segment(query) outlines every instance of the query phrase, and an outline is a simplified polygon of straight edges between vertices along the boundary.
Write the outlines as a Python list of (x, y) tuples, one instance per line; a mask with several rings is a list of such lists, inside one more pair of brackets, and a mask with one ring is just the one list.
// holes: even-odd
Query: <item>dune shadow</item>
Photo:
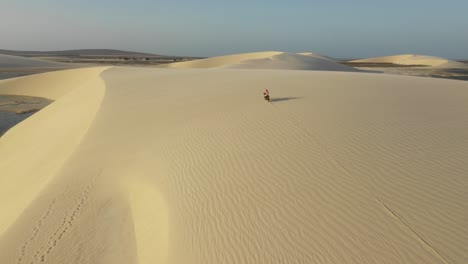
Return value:
[(278, 98), (271, 98), (271, 102), (279, 102), (293, 100), (301, 99), (304, 97), (280, 97)]

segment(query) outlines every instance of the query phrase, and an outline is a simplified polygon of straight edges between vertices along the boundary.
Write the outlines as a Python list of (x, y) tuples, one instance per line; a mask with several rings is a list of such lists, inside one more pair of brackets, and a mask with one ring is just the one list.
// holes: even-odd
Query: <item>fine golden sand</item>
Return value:
[(248, 69), (271, 69), (294, 70), (305, 70), (328, 71), (341, 71), (356, 72), (361, 71), (351, 67), (343, 65), (332, 59), (327, 57), (312, 53), (299, 53), (299, 54), (280, 52), (260, 52), (256, 53), (252, 53), (229, 55), (185, 62), (174, 63), (162, 66), (165, 67), (179, 69), (210, 68), (225, 68)]
[[(0, 81), (0, 94), (16, 94), (45, 97), (56, 101), (10, 130), (0, 140), (0, 263), (326, 263), (465, 263), (467, 258), (468, 230), (466, 223), (468, 192), (468, 82), (353, 72), (307, 71), (222, 68), (233, 63), (221, 60), (209, 64), (211, 69), (95, 68), (70, 70)], [(263, 101), (262, 92), (266, 87), (271, 91), (272, 103)], [(258, 54), (255, 59), (273, 54)]]

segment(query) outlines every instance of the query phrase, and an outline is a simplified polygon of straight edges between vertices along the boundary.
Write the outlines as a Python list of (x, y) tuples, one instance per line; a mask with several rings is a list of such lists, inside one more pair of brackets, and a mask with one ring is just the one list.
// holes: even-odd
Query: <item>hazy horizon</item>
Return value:
[(412, 53), (444, 57), (451, 59), (468, 59), (468, 17), (464, 14), (468, 7), (468, 2), (456, 0), (442, 2), (433, 0), (425, 1), (415, 0), (410, 3), (400, 0), (390, 2), (362, 0), (358, 2), (340, 1), (329, 3), (302, 0), (287, 4), (279, 1), (238, 1), (231, 3), (220, 3), (215, 1), (203, 0), (196, 3), (187, 0), (176, 3), (166, 0), (156, 1), (141, 0), (130, 2), (120, 0), (116, 1), (84, 2), (49, 0), (38, 2), (23, 0), (0, 0), (0, 31), (2, 35), (0, 49), (45, 51), (79, 49), (115, 49), (166, 55), (178, 55), (207, 57), (228, 54), (273, 50), (289, 52), (313, 52), (338, 58), (359, 58)]

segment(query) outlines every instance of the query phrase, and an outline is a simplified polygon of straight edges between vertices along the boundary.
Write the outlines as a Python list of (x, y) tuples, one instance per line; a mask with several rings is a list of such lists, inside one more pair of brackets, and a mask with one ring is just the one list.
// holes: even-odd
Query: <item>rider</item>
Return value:
[(268, 89), (267, 89), (263, 92), (264, 98), (264, 99), (268, 101), (269, 103), (270, 101), (270, 97)]

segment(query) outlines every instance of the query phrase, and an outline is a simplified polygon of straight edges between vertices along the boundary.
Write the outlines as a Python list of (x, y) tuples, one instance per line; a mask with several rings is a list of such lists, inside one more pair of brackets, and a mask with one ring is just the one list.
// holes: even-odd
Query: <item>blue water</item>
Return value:
[(23, 76), (29, 75), (32, 73), (18, 72), (0, 72), (0, 80), (5, 79), (13, 78)]
[(11, 128), (22, 121), (34, 114), (34, 112), (30, 113), (22, 114), (17, 114), (9, 112), (0, 111), (0, 136), (2, 135)]

